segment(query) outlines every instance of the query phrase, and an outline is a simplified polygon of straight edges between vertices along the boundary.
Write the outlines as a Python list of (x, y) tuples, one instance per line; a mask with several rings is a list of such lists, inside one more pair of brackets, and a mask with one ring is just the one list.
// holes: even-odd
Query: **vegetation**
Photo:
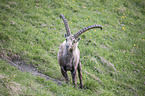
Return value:
[[(109, 96), (118, 95), (128, 95), (141, 96), (145, 95), (145, 83), (144, 79), (145, 69), (145, 22), (145, 1), (143, 0), (97, 0), (81, 0), (83, 1), (75, 0), (8, 0), (1, 0), (0, 9), (0, 94), (5, 96), (10, 95), (25, 95), (58, 96), (87, 96), (105, 95)], [(64, 33), (66, 33), (64, 24), (58, 15), (63, 14), (67, 18), (72, 34), (74, 34), (83, 28), (94, 24), (98, 24), (103, 26), (103, 30), (93, 29), (81, 35), (81, 41), (79, 41), (79, 47), (81, 54), (82, 71), (83, 77), (84, 89), (77, 89), (70, 85), (63, 83), (64, 79), (60, 72), (60, 69), (57, 60), (57, 54), (59, 45), (65, 40)], [(34, 75), (35, 71), (29, 69), (35, 69), (40, 73), (53, 78), (48, 80), (43, 76)], [(17, 67), (24, 64), (28, 67), (29, 72), (25, 71), (22, 71)], [(57, 81), (63, 82), (60, 85)], [(71, 77), (70, 73), (68, 77)]]

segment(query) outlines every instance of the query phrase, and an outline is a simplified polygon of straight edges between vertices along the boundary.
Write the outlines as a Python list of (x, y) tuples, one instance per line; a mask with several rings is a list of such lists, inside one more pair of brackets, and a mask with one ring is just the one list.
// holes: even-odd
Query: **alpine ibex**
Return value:
[(86, 27), (79, 31), (74, 35), (72, 35), (68, 25), (67, 21), (63, 15), (61, 13), (60, 18), (62, 18), (65, 25), (67, 35), (66, 33), (65, 36), (66, 40), (60, 45), (58, 53), (58, 62), (61, 68), (61, 72), (64, 77), (65, 77), (67, 83), (69, 81), (67, 73), (67, 71), (71, 71), (72, 79), (74, 85), (77, 86), (77, 82), (76, 77), (77, 72), (76, 72), (78, 68), (78, 74), (80, 81), (80, 88), (83, 88), (82, 76), (81, 69), (80, 54), (80, 52), (77, 46), (78, 46), (78, 41), (81, 39), (77, 37), (81, 36), (80, 35), (88, 30), (95, 28), (101, 28), (102, 31), (102, 26), (100, 25), (94, 25)]

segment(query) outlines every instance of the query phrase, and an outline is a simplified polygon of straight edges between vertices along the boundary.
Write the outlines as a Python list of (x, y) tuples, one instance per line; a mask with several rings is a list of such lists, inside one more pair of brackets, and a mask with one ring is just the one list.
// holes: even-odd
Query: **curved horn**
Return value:
[(66, 30), (67, 34), (68, 37), (71, 33), (70, 29), (68, 25), (67, 21), (63, 15), (62, 13), (60, 16), (60, 18), (62, 18), (65, 25)]
[(76, 38), (82, 34), (83, 33), (87, 31), (88, 30), (95, 28), (101, 28), (101, 31), (103, 27), (100, 25), (91, 25), (93, 26), (89, 26), (84, 28), (75, 34), (74, 37)]

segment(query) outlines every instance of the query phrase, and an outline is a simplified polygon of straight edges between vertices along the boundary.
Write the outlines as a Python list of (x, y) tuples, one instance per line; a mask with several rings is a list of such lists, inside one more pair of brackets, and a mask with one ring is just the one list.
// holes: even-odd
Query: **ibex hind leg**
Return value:
[(80, 82), (80, 87), (78, 87), (82, 89), (83, 88), (82, 75), (81, 69), (82, 71), (81, 66), (81, 62), (79, 60), (78, 69), (78, 74)]
[(65, 77), (66, 81), (67, 84), (69, 81), (68, 74), (67, 76), (67, 72), (62, 66), (61, 68), (61, 72), (64, 77)]

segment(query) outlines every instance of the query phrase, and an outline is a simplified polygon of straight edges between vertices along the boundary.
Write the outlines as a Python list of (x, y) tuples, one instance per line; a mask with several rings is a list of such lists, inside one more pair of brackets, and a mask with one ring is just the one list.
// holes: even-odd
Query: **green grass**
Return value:
[[(145, 90), (145, 83), (144, 78), (145, 70), (144, 72), (145, 64), (145, 29), (145, 0), (127, 0), (129, 1), (121, 0), (85, 0), (81, 1), (77, 0), (68, 0), (70, 1), (61, 0), (1, 0), (0, 9), (0, 79), (1, 84), (0, 87), (0, 91), (1, 95), (40, 95), (61, 96), (65, 95), (74, 96), (88, 96), (105, 95), (109, 96), (118, 95), (134, 95), (141, 96), (145, 95), (144, 88)], [(31, 73), (19, 71), (16, 67), (10, 65), (8, 61), (14, 62), (18, 61), (20, 62), (24, 62), (28, 65), (32, 65), (34, 67), (40, 72), (57, 80), (65, 81), (61, 74), (59, 66), (57, 60), (57, 54), (59, 46), (64, 40), (65, 27), (62, 21), (58, 15), (63, 14), (67, 18), (72, 34), (74, 34), (83, 28), (94, 24), (98, 24), (103, 26), (103, 30), (95, 29), (89, 31), (80, 36), (82, 40), (79, 43), (79, 47), (81, 54), (82, 72), (83, 76), (84, 88), (83, 90), (74, 88), (73, 85), (61, 84), (63, 85), (58, 85), (54, 82), (50, 80), (45, 80), (45, 78), (37, 76), (33, 76)]]

